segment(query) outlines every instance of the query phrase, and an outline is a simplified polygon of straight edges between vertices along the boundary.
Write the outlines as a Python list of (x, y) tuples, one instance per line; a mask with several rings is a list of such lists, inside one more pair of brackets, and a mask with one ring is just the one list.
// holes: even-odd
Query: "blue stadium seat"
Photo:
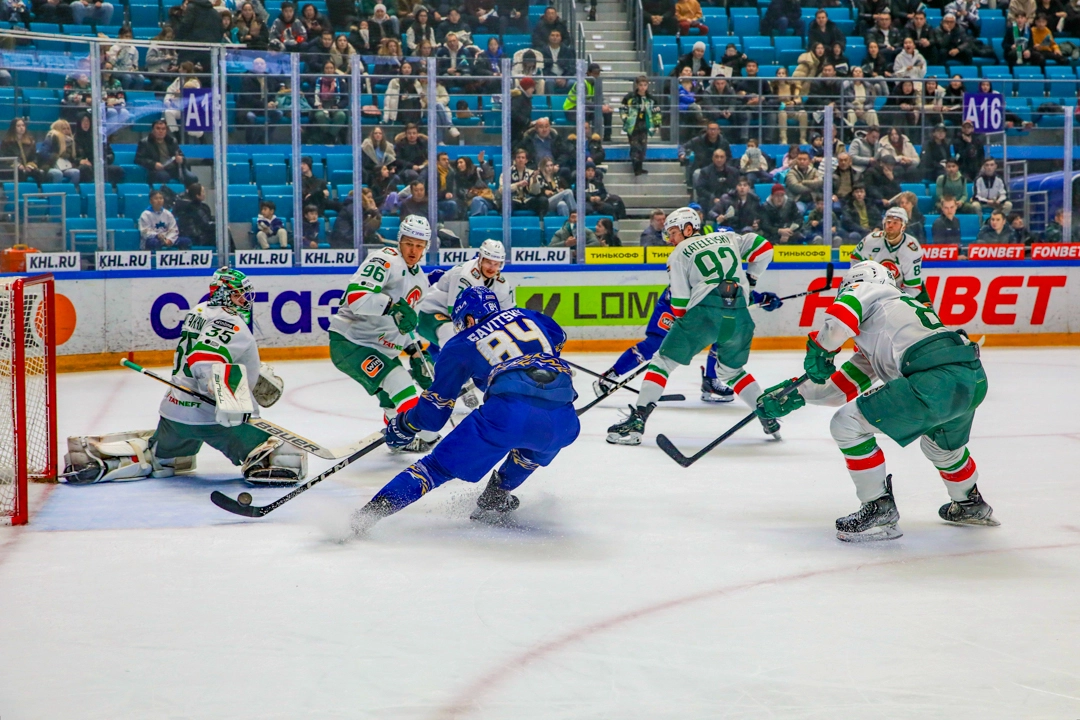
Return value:
[(246, 162), (227, 162), (227, 180), (230, 185), (243, 184), (248, 184), (252, 182), (252, 176), (250, 164)]
[(741, 37), (754, 36), (760, 35), (760, 20), (756, 13), (751, 16), (732, 16), (732, 30), (733, 34)]
[(733, 8), (729, 8), (729, 14), (731, 18), (750, 17), (759, 18), (759, 11), (755, 8), (747, 8), (735, 7)]
[(980, 37), (996, 46), (1000, 45), (1000, 39), (1004, 37), (1007, 23), (1005, 17), (999, 14), (991, 14), (989, 11), (985, 14), (980, 15), (981, 24), (980, 33)]
[(253, 164), (255, 168), (254, 174), (254, 178), (257, 184), (261, 185), (281, 185), (286, 183), (288, 179), (287, 169), (284, 162), (275, 162), (271, 161), (265, 162), (261, 162), (255, 158), (260, 156), (253, 156)]
[(792, 49), (804, 52), (805, 41), (802, 38), (793, 36), (776, 36), (773, 38), (774, 46), (777, 50), (785, 50)]
[(118, 251), (132, 251), (141, 249), (141, 237), (138, 229), (120, 228), (113, 231), (113, 237), (114, 249)]
[(292, 186), (287, 184), (280, 184), (270, 185), (269, 184), (260, 186), (260, 194), (264, 197), (275, 195), (292, 195)]
[(967, 243), (974, 242), (980, 228), (979, 216), (974, 214), (957, 214), (957, 218), (959, 222), (962, 241)]
[(258, 196), (253, 192), (247, 192), (255, 189), (250, 186), (242, 186), (230, 186), (228, 194), (228, 207), (229, 217), (236, 221), (243, 218), (252, 217), (258, 214), (259, 202)]
[(160, 9), (156, 3), (152, 5), (140, 5), (132, 4), (129, 8), (131, 25), (139, 27), (150, 27), (159, 25), (160, 21)]

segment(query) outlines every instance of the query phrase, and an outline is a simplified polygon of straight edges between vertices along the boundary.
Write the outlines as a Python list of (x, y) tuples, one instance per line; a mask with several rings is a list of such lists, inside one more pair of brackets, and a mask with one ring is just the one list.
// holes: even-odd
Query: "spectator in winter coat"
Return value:
[(771, 0), (760, 23), (760, 30), (763, 35), (784, 35), (790, 28), (797, 37), (803, 35), (803, 22), (801, 16), (801, 8), (798, 0)]
[(748, 138), (747, 148), (739, 162), (740, 170), (751, 184), (770, 182), (772, 177), (769, 171), (769, 164), (763, 153), (759, 147), (756, 138)]
[(558, 16), (558, 12), (554, 6), (548, 6), (545, 10), (542, 16), (533, 29), (531, 34), (532, 48), (541, 49), (549, 44), (551, 31), (559, 31), (561, 39), (570, 37), (568, 29), (564, 21)]
[(981, 215), (981, 207), (979, 203), (970, 201), (967, 192), (967, 181), (960, 172), (956, 159), (949, 159), (946, 163), (945, 172), (936, 179), (936, 192), (935, 201), (939, 207), (944, 197), (951, 197), (955, 199), (960, 213)]
[(874, 230), (882, 227), (882, 212), (874, 203), (867, 201), (866, 187), (860, 183), (855, 185), (849, 198), (844, 202), (841, 217), (841, 229), (848, 234), (848, 242), (857, 243), (864, 237)]
[(176, 140), (168, 132), (166, 121), (162, 118), (154, 122), (150, 133), (138, 143), (134, 160), (136, 164), (146, 169), (150, 183), (156, 185), (165, 183), (175, 179), (186, 185), (197, 181), (197, 177), (190, 170)]
[(944, 163), (951, 155), (951, 148), (947, 138), (947, 127), (943, 124), (938, 124), (932, 129), (930, 140), (922, 145), (919, 167), (923, 175), (923, 179), (927, 181), (936, 180), (936, 177), (944, 171)]
[(708, 77), (712, 75), (712, 65), (705, 57), (706, 46), (704, 42), (700, 41), (694, 43), (692, 51), (682, 56), (676, 64), (671, 74), (672, 77), (681, 77), (683, 68), (688, 67), (691, 69), (691, 74), (696, 77)]
[(956, 200), (949, 195), (941, 199), (940, 206), (941, 215), (933, 222), (931, 229), (932, 244), (954, 244), (958, 245), (963, 242), (959, 222), (956, 217), (957, 207)]
[(141, 241), (141, 250), (188, 249), (191, 241), (184, 237), (183, 242), (179, 237), (178, 228), (175, 218), (171, 212), (164, 208), (164, 196), (160, 190), (154, 190), (149, 195), (150, 205), (140, 216), (138, 223)]
[(178, 243), (183, 244), (185, 240), (188, 246), (214, 247), (216, 243), (216, 235), (214, 219), (210, 207), (205, 201), (205, 190), (200, 183), (192, 183), (185, 192), (177, 197), (172, 211), (178, 227)]
[[(560, 229), (556, 231), (549, 244), (554, 247), (570, 247), (572, 248), (576, 246), (576, 226), (578, 218), (578, 213), (574, 211), (569, 214), (568, 219)], [(598, 246), (599, 242), (594, 232), (586, 227), (585, 231), (586, 245), (588, 247)]]
[(895, 57), (893, 75), (898, 78), (921, 79), (926, 76), (927, 68), (926, 58), (916, 49), (913, 38), (908, 37), (903, 39), (902, 50)]
[(394, 148), (396, 159), (394, 169), (404, 183), (408, 184), (419, 178), (421, 174), (426, 173), (429, 160), (428, 155), (428, 140), (426, 136), (420, 134), (415, 124), (406, 125), (406, 130), (395, 137)]
[(800, 212), (805, 212), (813, 203), (813, 194), (821, 192), (824, 182), (824, 178), (821, 172), (811, 164), (809, 152), (805, 151), (800, 151), (795, 164), (788, 172), (786, 179), (786, 190), (799, 207)]
[(1055, 212), (1053, 221), (1048, 223), (1044, 231), (1042, 241), (1049, 243), (1058, 243), (1063, 242), (1064, 230), (1064, 212), (1062, 208), (1057, 208)]
[[(223, 30), (221, 16), (214, 7), (210, 0), (188, 0), (186, 7), (176, 33), (176, 40), (185, 42), (215, 44), (222, 42)], [(185, 49), (178, 52), (179, 63), (190, 61), (200, 66), (204, 72), (209, 72), (210, 64), (210, 55), (208, 51)]]
[(982, 226), (979, 231), (976, 240), (977, 243), (986, 244), (998, 244), (1013, 243), (1017, 241), (1012, 229), (1008, 226), (1005, 215), (1001, 211), (995, 210), (991, 215), (988, 223)]
[[(678, 24), (674, 12), (674, 3), (669, 0), (643, 0), (642, 7), (647, 22), (655, 35), (675, 35), (678, 31)], [(540, 47), (536, 44), (534, 38), (534, 47)]]
[(451, 7), (448, 12), (448, 16), (435, 28), (435, 44), (444, 43), (447, 34), (452, 32), (456, 34), (463, 43), (471, 41), (471, 27), (463, 20), (457, 7)]
[(898, 177), (901, 182), (915, 182), (918, 178), (919, 155), (906, 135), (902, 134), (896, 127), (892, 127), (886, 136), (879, 141), (875, 152), (875, 158), (880, 159), (886, 157), (890, 157), (894, 160)]
[(679, 27), (680, 33), (684, 35), (688, 34), (691, 29), (697, 29), (701, 35), (709, 35), (709, 27), (703, 22), (703, 13), (698, 0), (676, 0), (675, 7), (675, 17)]
[(974, 133), (974, 127), (972, 121), (965, 121), (953, 139), (953, 152), (957, 159), (961, 173), (969, 180), (973, 180), (980, 171), (985, 158), (985, 151), (982, 138)]
[(897, 199), (896, 206), (903, 208), (909, 217), (905, 232), (913, 237), (921, 244), (926, 243), (925, 228), (925, 218), (918, 208), (918, 197), (912, 192), (905, 191), (900, 194)]
[(942, 64), (949, 63), (969, 64), (972, 60), (971, 43), (966, 33), (958, 26), (955, 16), (947, 13), (943, 18), (941, 24), (932, 34), (933, 55), (936, 61)]
[(875, 27), (868, 32), (865, 37), (866, 43), (869, 47), (870, 42), (876, 42), (881, 53), (885, 58), (887, 62), (892, 62), (902, 48), (903, 34), (900, 29), (893, 26), (891, 17), (887, 12), (875, 16)]
[(1035, 240), (1035, 236), (1031, 232), (1026, 226), (1023, 215), (1018, 212), (1013, 212), (1008, 214), (1007, 219), (1007, 225), (1012, 229), (1016, 242), (1029, 246)]
[(697, 202), (704, 208), (711, 209), (731, 198), (727, 197), (734, 192), (740, 175), (738, 168), (728, 163), (727, 152), (722, 149), (718, 149), (713, 152), (712, 163), (707, 167), (702, 169), (695, 184), (695, 191)]
[(760, 233), (766, 237), (770, 238), (774, 244), (778, 243), (784, 244), (801, 242), (803, 237), (801, 229), (803, 224), (802, 215), (794, 201), (787, 197), (784, 185), (774, 184), (769, 198), (760, 207), (759, 223)]
[[(304, 26), (296, 16), (295, 7), (291, 2), (284, 2), (281, 6), (280, 14), (270, 27), (270, 49), (279, 50), (294, 51), (299, 49), (305, 42), (306, 38)], [(210, 0), (198, 0), (206, 3)]]
[(539, 50), (544, 64), (544, 76), (554, 79), (555, 88), (565, 91), (569, 86), (570, 80), (576, 73), (576, 58), (573, 47), (565, 42), (565, 37), (558, 30), (554, 30), (550, 33), (548, 42)]
[(760, 200), (757, 195), (752, 192), (750, 183), (745, 177), (737, 182), (735, 193), (729, 197), (728, 201), (712, 208), (708, 214), (709, 220), (734, 228), (736, 232), (742, 233), (757, 232), (759, 228)]
[(529, 77), (524, 77), (519, 80), (520, 89), (516, 88), (511, 91), (511, 144), (516, 147), (521, 143), (532, 121), (533, 106), (532, 101), (536, 85), (534, 80)]
[[(846, 48), (846, 35), (828, 16), (824, 9), (818, 9), (814, 20), (809, 29), (807, 36), (807, 46), (812, 47), (814, 43), (820, 43), (826, 48), (832, 48), (836, 43)], [(796, 11), (800, 12), (796, 4)]]
[[(1007, 27), (1002, 44), (1006, 62), (1010, 69), (1018, 64), (1033, 65), (1041, 67), (1045, 66), (1045, 58), (1042, 53), (1035, 49), (1032, 34), (1032, 27), (1029, 20), (1030, 16), (1021, 12), (1016, 15), (1015, 21)], [(1012, 8), (1012, 3), (1010, 3), (1010, 11)]]
[(997, 176), (997, 164), (993, 158), (989, 158), (983, 164), (980, 175), (976, 179), (974, 185), (974, 199), (983, 209), (990, 208), (994, 210), (999, 210), (1006, 215), (1011, 212), (1013, 205), (1008, 199), (1008, 194), (1001, 178)]
[(666, 218), (665, 212), (661, 209), (654, 209), (650, 215), (649, 223), (643, 230), (639, 238), (639, 245), (643, 247), (658, 246), (663, 246), (668, 244), (664, 236), (663, 229)]
[(361, 147), (363, 172), (365, 176), (369, 176), (384, 166), (393, 168), (397, 161), (397, 157), (394, 145), (385, 137), (385, 132), (381, 126), (375, 126), (362, 143)]
[(895, 161), (892, 156), (885, 156), (875, 161), (872, 167), (862, 175), (862, 180), (867, 189), (867, 196), (873, 202), (882, 207), (889, 207), (893, 201), (902, 191), (895, 170)]
[(626, 217), (625, 206), (621, 198), (608, 192), (602, 178), (597, 171), (594, 163), (590, 160), (586, 164), (586, 180), (585, 197), (587, 205), (587, 214), (598, 215), (609, 215), (618, 220)]
[(936, 56), (933, 46), (933, 30), (927, 22), (924, 10), (918, 10), (913, 15), (904, 32), (904, 37), (913, 39), (916, 50), (922, 54), (929, 62), (936, 62)]

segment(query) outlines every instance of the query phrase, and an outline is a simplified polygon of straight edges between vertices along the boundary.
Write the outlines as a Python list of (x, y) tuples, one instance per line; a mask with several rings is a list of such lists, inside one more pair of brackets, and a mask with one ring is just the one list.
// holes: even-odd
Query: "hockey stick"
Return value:
[[(664, 434), (657, 435), (657, 444), (666, 454), (684, 468), (688, 467), (719, 445), (757, 417), (756, 412), (752, 412), (726, 432), (693, 455), (688, 457), (682, 454)], [(805, 373), (792, 384), (780, 392), (779, 397), (783, 397), (793, 392), (809, 378)]]
[[(246, 423), (299, 449), (324, 459), (333, 460), (351, 455), (364, 446), (365, 440), (345, 447), (333, 449), (322, 446), (309, 439), (292, 432), (267, 420), (260, 418), (249, 418)], [(212, 406), (216, 405), (214, 399), (197, 391), (183, 387), (140, 366), (124, 358), (120, 363), (124, 367), (129, 368), (198, 399)]]
[[(606, 379), (603, 375), (584, 367), (569, 361), (564, 358), (560, 358), (570, 366), (587, 374), (599, 379)], [(685, 395), (679, 394), (672, 394), (670, 395), (662, 395), (659, 401), (686, 401)], [(640, 390), (630, 387), (623, 388), (636, 394), (640, 394)]]
[(576, 415), (580, 416), (597, 404), (625, 386), (628, 383), (646, 370), (649, 366), (647, 362), (633, 372), (622, 381), (614, 386), (609, 391), (593, 400), (581, 408), (576, 410)]
[[(832, 262), (828, 262), (826, 268), (826, 272), (825, 281), (822, 287), (815, 289), (802, 292), (779, 298), (779, 302), (819, 293), (831, 289), (834, 272), (834, 266)], [(765, 303), (758, 303), (747, 306), (750, 307), (760, 307)]]
[(220, 508), (229, 512), (246, 517), (262, 517), (301, 494), (333, 474), (385, 443), (384, 431), (380, 430), (365, 438), (358, 444), (359, 448), (350, 455), (322, 473), (273, 502), (264, 506), (251, 506), (251, 494), (244, 492), (237, 497), (246, 499), (246, 503), (235, 500), (218, 491), (214, 491), (211, 495), (212, 502)]

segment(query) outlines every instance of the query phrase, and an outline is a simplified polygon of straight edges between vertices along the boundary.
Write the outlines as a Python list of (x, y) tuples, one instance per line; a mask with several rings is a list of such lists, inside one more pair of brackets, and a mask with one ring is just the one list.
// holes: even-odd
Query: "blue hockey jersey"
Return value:
[(471, 379), (479, 390), (486, 390), (488, 395), (516, 396), (527, 402), (550, 407), (571, 403), (576, 399), (570, 367), (558, 357), (566, 340), (566, 334), (556, 322), (544, 315), (527, 309), (514, 308), (494, 314), (483, 322), (457, 334), (443, 347), (435, 365), (433, 383), (422, 395), (417, 405), (408, 412), (408, 421), (414, 428), (437, 430), (445, 424), (453, 410), (454, 403), (464, 385)]

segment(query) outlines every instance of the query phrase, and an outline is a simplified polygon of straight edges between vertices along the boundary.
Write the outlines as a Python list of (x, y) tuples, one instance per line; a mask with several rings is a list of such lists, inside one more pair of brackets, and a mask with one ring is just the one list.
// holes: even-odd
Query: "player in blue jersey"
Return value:
[(546, 315), (524, 309), (500, 310), (498, 299), (489, 289), (479, 286), (464, 289), (454, 304), (452, 318), (458, 333), (445, 344), (435, 364), (435, 379), (414, 407), (392, 418), (385, 431), (387, 445), (400, 448), (410, 443), (417, 433), (426, 429), (442, 429), (464, 384), (471, 379), (479, 390), (486, 391), (484, 405), (466, 417), (432, 452), (393, 478), (367, 505), (353, 513), (352, 530), (363, 536), (375, 523), (413, 503), (428, 492), (454, 478), (477, 483), (505, 456), (502, 466), (493, 472), (471, 518), (496, 519), (517, 508), (520, 501), (510, 492), (522, 484), (538, 467), (550, 465), (560, 450), (575, 441), (581, 429), (572, 403), (576, 398), (569, 366), (558, 357), (567, 338), (563, 330)]
[[(594, 382), (593, 387), (598, 396), (605, 394), (618, 383), (619, 379), (650, 360), (657, 351), (676, 319), (671, 310), (671, 292), (669, 287), (662, 293), (655, 306), (646, 330), (646, 337), (623, 353), (612, 367), (603, 373), (603, 377)], [(722, 403), (734, 401), (734, 391), (718, 379), (716, 371), (716, 344), (709, 351), (706, 367), (702, 368), (701, 399), (706, 402)]]

